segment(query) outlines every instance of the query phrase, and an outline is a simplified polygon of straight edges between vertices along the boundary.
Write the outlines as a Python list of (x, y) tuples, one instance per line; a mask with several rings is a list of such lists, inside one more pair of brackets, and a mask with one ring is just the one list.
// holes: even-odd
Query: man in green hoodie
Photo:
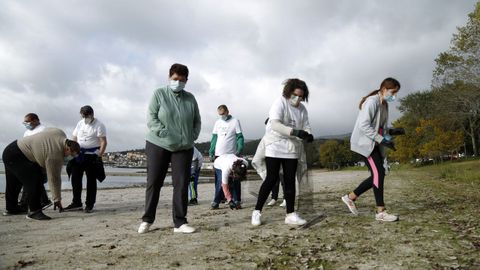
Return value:
[(174, 226), (174, 232), (185, 233), (192, 233), (196, 230), (188, 225), (186, 217), (188, 202), (188, 188), (194, 141), (198, 138), (201, 127), (201, 120), (197, 102), (192, 94), (184, 90), (188, 77), (189, 71), (186, 65), (179, 64), (172, 64), (169, 73), (169, 84), (154, 91), (153, 96), (148, 107), (147, 120), (148, 132), (146, 137), (147, 177), (145, 212), (137, 233), (147, 233), (155, 220), (156, 210), (159, 200), (159, 196), (170, 162), (171, 164), (173, 191), (173, 203), (172, 210)]

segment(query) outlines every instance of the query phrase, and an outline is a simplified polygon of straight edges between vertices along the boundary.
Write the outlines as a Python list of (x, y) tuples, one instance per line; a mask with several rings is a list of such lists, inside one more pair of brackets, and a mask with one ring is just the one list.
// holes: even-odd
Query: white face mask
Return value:
[(186, 82), (182, 82), (177, 80), (170, 80), (169, 85), (173, 92), (179, 92), (185, 88)]
[(384, 96), (384, 100), (388, 102), (392, 102), (395, 101), (396, 97), (397, 96), (392, 93), (394, 91), (388, 91), (386, 95)]
[(89, 124), (93, 122), (93, 118), (89, 117), (85, 117), (87, 118), (84, 118), (84, 122), (85, 124)]
[(292, 94), (290, 98), (290, 102), (293, 106), (297, 107), (300, 103), (301, 101), (301, 97), (297, 96), (293, 94)]

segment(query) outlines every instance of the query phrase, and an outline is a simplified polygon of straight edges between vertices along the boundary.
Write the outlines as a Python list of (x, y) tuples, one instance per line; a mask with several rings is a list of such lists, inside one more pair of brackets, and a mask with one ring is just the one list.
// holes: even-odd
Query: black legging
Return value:
[(262, 184), (260, 188), (259, 194), (255, 209), (261, 211), (265, 203), (268, 198), (269, 194), (273, 187), (279, 180), (279, 174), (280, 166), (282, 166), (284, 175), (284, 197), (286, 201), (286, 210), (287, 214), (294, 212), (295, 196), (296, 192), (295, 187), (295, 179), (297, 167), (298, 159), (288, 159), (282, 158), (266, 157), (265, 160), (267, 170), (267, 174), (266, 178)]
[[(364, 158), (367, 165), (371, 174), (367, 179), (366, 179), (353, 191), (356, 196), (359, 196), (368, 190), (373, 187), (373, 190), (377, 206), (381, 207), (385, 206), (384, 201), (384, 184), (385, 170), (383, 166), (383, 158), (381, 154), (378, 146), (375, 147), (371, 154), (368, 158)], [(378, 189), (374, 184), (374, 177), (378, 177)]]
[(276, 183), (272, 189), (271, 196), (272, 199), (277, 200), (278, 200), (280, 184), (282, 185), (282, 192), (284, 188), (283, 177), (282, 175), (279, 180)]

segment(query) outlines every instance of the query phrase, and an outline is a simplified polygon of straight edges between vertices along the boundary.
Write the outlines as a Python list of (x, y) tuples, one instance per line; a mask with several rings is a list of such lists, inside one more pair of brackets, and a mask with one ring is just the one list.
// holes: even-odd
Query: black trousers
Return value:
[(35, 211), (41, 210), (41, 205), (40, 200), (44, 177), (43, 170), (38, 164), (27, 159), (27, 157), (22, 153), (17, 144), (17, 141), (14, 141), (5, 148), (2, 157), (5, 166), (6, 184), (5, 196), (6, 202), (6, 210), (11, 212), (18, 210), (18, 198), (21, 188), (23, 187), (29, 195), (27, 200), (30, 211), (34, 212)]
[(271, 198), (275, 200), (279, 200), (278, 199), (280, 184), (281, 182), (282, 187), (282, 191), (284, 191), (284, 187), (283, 176), (282, 174), (279, 178), (279, 182), (278, 180), (272, 189)]
[(296, 191), (295, 181), (296, 177), (296, 173), (298, 161), (297, 159), (288, 159), (280, 158), (266, 157), (265, 160), (267, 170), (267, 174), (265, 179), (260, 188), (259, 194), (255, 209), (261, 211), (265, 203), (268, 198), (269, 194), (274, 186), (279, 180), (279, 173), (280, 167), (281, 165), (283, 170), (284, 176), (284, 197), (286, 201), (286, 212), (290, 213), (294, 212), (295, 197)]
[[(40, 191), (41, 195), (41, 206), (46, 205), (51, 202), (46, 192), (45, 186), (43, 184), (42, 186), (42, 190)], [(23, 190), (20, 198), (19, 205), (22, 206), (28, 206), (28, 194), (24, 188)], [(43, 179), (46, 179), (46, 176), (44, 175), (45, 178)], [(44, 181), (45, 183), (45, 180)]]
[(97, 186), (96, 177), (95, 162), (98, 156), (94, 154), (85, 154), (83, 161), (79, 162), (78, 161), (72, 162), (72, 169), (71, 180), (73, 195), (72, 203), (77, 205), (82, 204), (81, 193), (82, 195), (82, 182), (84, 173), (86, 174), (87, 182), (86, 198), (85, 203), (87, 207), (93, 207), (96, 201)]
[(152, 223), (154, 222), (161, 189), (165, 179), (169, 165), (171, 162), (172, 182), (173, 188), (172, 205), (172, 213), (174, 225), (177, 228), (186, 223), (187, 223), (188, 189), (191, 163), (193, 155), (193, 148), (186, 150), (172, 152), (146, 141), (147, 169), (147, 180), (145, 206), (145, 212), (142, 218), (144, 222)]
[[(375, 198), (376, 202), (376, 206), (380, 207), (385, 206), (384, 201), (384, 186), (385, 170), (383, 166), (383, 158), (381, 154), (378, 146), (375, 146), (374, 150), (368, 158), (364, 158), (371, 174), (372, 175), (366, 179), (353, 191), (355, 195), (359, 196), (368, 190), (373, 187), (373, 191)], [(374, 184), (374, 180), (376, 177), (378, 180), (378, 188)]]

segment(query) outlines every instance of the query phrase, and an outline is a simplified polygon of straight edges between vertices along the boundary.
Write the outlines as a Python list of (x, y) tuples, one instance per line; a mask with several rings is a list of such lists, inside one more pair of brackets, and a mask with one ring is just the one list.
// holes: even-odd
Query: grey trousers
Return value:
[(175, 229), (188, 222), (186, 218), (188, 203), (188, 189), (191, 163), (193, 154), (193, 148), (186, 150), (172, 152), (146, 141), (147, 169), (147, 184), (146, 189), (145, 212), (142, 218), (144, 222), (152, 223), (154, 222), (161, 189), (165, 179), (170, 162), (171, 164), (173, 192), (172, 201), (172, 215)]

